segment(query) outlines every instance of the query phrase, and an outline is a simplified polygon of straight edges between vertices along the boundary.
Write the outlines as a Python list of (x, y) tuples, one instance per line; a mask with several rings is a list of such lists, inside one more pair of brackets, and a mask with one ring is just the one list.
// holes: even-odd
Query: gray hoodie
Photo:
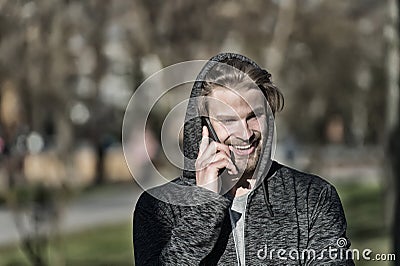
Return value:
[[(135, 265), (240, 265), (328, 265), (355, 265), (351, 259), (346, 259), (345, 252), (351, 245), (346, 236), (346, 222), (342, 206), (335, 188), (322, 178), (295, 170), (270, 160), (270, 149), (263, 149), (257, 168), (257, 182), (253, 190), (246, 196), (242, 208), (242, 223), (239, 234), (234, 228), (239, 216), (234, 217), (239, 204), (232, 205), (233, 199), (196, 186), (194, 171), (184, 170), (181, 176), (166, 184), (144, 192), (140, 197), (135, 209), (133, 221), (133, 237)], [(193, 115), (196, 111), (196, 103), (189, 101), (186, 116), (192, 118), (185, 123), (183, 144), (185, 159), (185, 169), (194, 169), (193, 162), (197, 158), (199, 145), (201, 138), (201, 120)], [(241, 55), (229, 53), (224, 53), (211, 58), (197, 78), (201, 81), (215, 62), (223, 62), (233, 58), (245, 61), (257, 67), (253, 61)], [(191, 94), (191, 99), (200, 95), (202, 88), (202, 82), (195, 82)]]

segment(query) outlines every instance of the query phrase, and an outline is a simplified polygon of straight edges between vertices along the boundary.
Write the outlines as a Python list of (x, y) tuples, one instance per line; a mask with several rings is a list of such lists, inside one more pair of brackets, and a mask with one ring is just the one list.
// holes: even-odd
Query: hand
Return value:
[(219, 181), (218, 174), (220, 170), (225, 168), (228, 170), (228, 174), (233, 175), (239, 174), (230, 157), (230, 151), (227, 145), (222, 144), (214, 141), (209, 142), (209, 133), (207, 127), (203, 126), (202, 135), (202, 139), (200, 144), (198, 157), (196, 161), (196, 183), (197, 185), (205, 188), (217, 193), (219, 193), (220, 189), (221, 182)]

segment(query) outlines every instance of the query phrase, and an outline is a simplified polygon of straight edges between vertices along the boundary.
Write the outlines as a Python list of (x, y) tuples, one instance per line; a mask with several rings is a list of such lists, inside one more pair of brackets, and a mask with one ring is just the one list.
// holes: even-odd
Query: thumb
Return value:
[(203, 126), (202, 129), (202, 137), (199, 148), (199, 156), (203, 153), (208, 145), (209, 139), (209, 135), (208, 128), (205, 126)]

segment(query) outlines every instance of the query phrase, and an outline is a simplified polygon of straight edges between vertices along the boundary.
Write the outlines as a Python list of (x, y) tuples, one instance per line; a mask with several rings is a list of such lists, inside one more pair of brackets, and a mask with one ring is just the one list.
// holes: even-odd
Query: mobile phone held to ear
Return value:
[(201, 117), (202, 121), (202, 126), (206, 126), (208, 128), (209, 134), (209, 138), (216, 142), (221, 143), (214, 129), (211, 124), (209, 117), (203, 116)]
[[(221, 143), (212, 125), (211, 126), (211, 122), (209, 118), (210, 117), (204, 116), (201, 117), (202, 121), (202, 126), (206, 126), (208, 128), (209, 134), (209, 138), (213, 141), (220, 143)], [(226, 168), (224, 168), (219, 170), (218, 175), (219, 176), (224, 172)]]
[[(205, 116), (203, 116), (201, 117), (202, 121), (202, 126), (206, 126), (208, 128), (209, 132), (209, 138), (214, 141), (220, 143), (222, 143), (221, 142), (218, 137), (212, 125), (211, 124), (209, 117)], [(233, 163), (234, 161), (234, 156), (232, 151), (230, 151), (230, 156)], [(218, 175), (221, 175), (223, 171), (224, 173), (225, 168), (220, 170)]]

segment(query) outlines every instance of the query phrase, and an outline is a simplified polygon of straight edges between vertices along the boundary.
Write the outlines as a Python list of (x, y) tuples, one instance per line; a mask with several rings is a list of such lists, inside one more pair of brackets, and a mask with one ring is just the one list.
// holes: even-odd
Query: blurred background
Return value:
[[(270, 71), (274, 81), (285, 95), (285, 109), (276, 116), (278, 138), (276, 160), (291, 166), (323, 176), (336, 186), (343, 203), (348, 222), (348, 233), (354, 249), (370, 248), (374, 254), (400, 252), (400, 214), (398, 201), (400, 177), (399, 110), (399, 72), (398, 5), (396, 0), (297, 0), (201, 1), (122, 0), (116, 1), (85, 0), (0, 0), (0, 265), (132, 265), (133, 252), (131, 222), (133, 209), (141, 190), (132, 178), (125, 162), (121, 141), (122, 120), (129, 98), (145, 78), (166, 66), (188, 60), (207, 59), (220, 52), (239, 52), (251, 58)], [(154, 115), (148, 139), (151, 143), (153, 164), (174, 176), (176, 169), (170, 168), (160, 148), (160, 124), (169, 106)], [(392, 262), (366, 261), (361, 259), (355, 265), (396, 265)], [(136, 168), (141, 168), (146, 179), (146, 166), (139, 152)]]

